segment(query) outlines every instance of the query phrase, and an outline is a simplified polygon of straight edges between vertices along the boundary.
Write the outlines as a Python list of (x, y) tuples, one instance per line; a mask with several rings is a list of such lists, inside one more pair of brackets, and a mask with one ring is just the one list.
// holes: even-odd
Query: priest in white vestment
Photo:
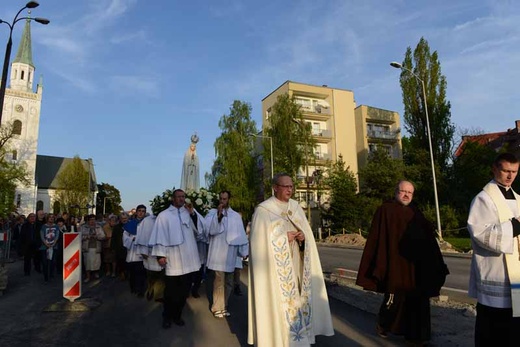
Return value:
[(274, 196), (257, 206), (252, 221), (250, 238), (248, 305), (248, 343), (260, 347), (280, 347), (309, 346), (315, 343), (315, 335), (330, 336), (334, 334), (328, 299), (319, 257), (312, 231), (303, 210), (296, 201), (291, 199), (294, 187), (291, 177), (286, 174), (276, 174), (273, 179)]
[(207, 268), (215, 272), (215, 278), (213, 282), (213, 301), (211, 310), (215, 318), (223, 318), (231, 315), (227, 309), (228, 300), (234, 285), (234, 274), (237, 256), (244, 257), (248, 256), (248, 239), (244, 227), (241, 215), (235, 211), (228, 205), (232, 194), (228, 191), (222, 191), (219, 195), (219, 207), (209, 212), (206, 220), (209, 236), (209, 246)]
[(511, 187), (517, 175), (519, 167), (519, 160), (512, 153), (502, 153), (495, 160), (492, 167), (494, 177), (472, 201), (468, 218), (468, 230), (471, 236), (473, 253), (471, 267), (469, 290), (469, 296), (477, 299), (477, 314), (475, 328), (475, 346), (520, 346), (520, 339), (518, 333), (520, 329), (520, 214), (520, 197)]
[(171, 327), (172, 322), (179, 326), (186, 325), (181, 315), (191, 287), (192, 276), (200, 269), (202, 263), (198, 252), (196, 240), (200, 234), (204, 232), (203, 217), (195, 211), (192, 205), (185, 205), (185, 191), (178, 189), (173, 192), (172, 205), (157, 216), (150, 238), (149, 244), (152, 248), (151, 255), (157, 257), (159, 263), (165, 270), (164, 306), (163, 311), (163, 328), (167, 329)]

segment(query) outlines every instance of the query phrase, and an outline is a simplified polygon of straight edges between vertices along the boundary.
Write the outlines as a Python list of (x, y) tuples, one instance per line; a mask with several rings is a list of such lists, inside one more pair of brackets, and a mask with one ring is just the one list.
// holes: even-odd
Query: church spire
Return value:
[(33, 92), (33, 78), (35, 69), (32, 58), (32, 49), (31, 30), (30, 23), (31, 19), (27, 18), (21, 39), (16, 56), (11, 65), (11, 72), (10, 79), (11, 89), (18, 90), (25, 92)]
[(21, 39), (15, 59), (14, 58), (13, 63), (20, 63), (29, 65), (34, 68), (32, 57), (32, 45), (31, 34), (30, 21), (29, 17), (26, 21), (25, 25)]

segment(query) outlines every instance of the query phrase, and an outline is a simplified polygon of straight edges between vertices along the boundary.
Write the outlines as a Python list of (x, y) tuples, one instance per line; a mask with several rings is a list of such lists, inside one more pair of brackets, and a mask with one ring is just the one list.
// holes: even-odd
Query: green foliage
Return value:
[[(278, 96), (277, 101), (273, 104), (265, 133), (273, 139), (274, 172), (284, 172), (290, 175), (296, 183), (298, 174), (298, 170), (306, 164), (306, 159), (310, 163), (313, 155), (316, 142), (312, 135), (310, 124), (304, 121), (302, 112), (299, 105), (295, 102), (294, 97), (291, 98), (288, 94), (283, 94)], [(266, 153), (265, 158), (270, 158), (270, 154)]]
[[(186, 203), (189, 204), (191, 203), (196, 210), (202, 215), (205, 216), (210, 209), (216, 207), (218, 204), (218, 194), (211, 192), (204, 188), (199, 189), (201, 190), (196, 191), (189, 189), (185, 191), (186, 197)], [(171, 204), (171, 199), (173, 195), (174, 187), (172, 190), (168, 189), (164, 191), (161, 195), (156, 195), (150, 202), (153, 214), (156, 215), (168, 208)]]
[(75, 156), (72, 161), (63, 168), (56, 178), (58, 185), (55, 201), (59, 201), (62, 208), (73, 214), (80, 214), (82, 211), (71, 207), (72, 206), (78, 205), (83, 207), (90, 203), (90, 180), (89, 173), (85, 168), (82, 161), (79, 156)]
[(222, 131), (220, 136), (216, 140), (214, 145), (216, 154), (216, 158), (213, 164), (211, 175), (208, 176), (210, 190), (217, 192), (224, 190), (230, 191), (232, 196), (231, 204), (234, 209), (240, 212), (248, 218), (252, 215), (256, 200), (257, 188), (260, 184), (260, 180), (255, 159), (253, 155), (254, 149), (254, 139), (252, 135), (257, 133), (256, 123), (251, 117), (251, 106), (247, 103), (235, 100), (230, 108), (230, 115), (223, 115), (219, 122), (219, 126)]
[[(439, 207), (439, 211), (441, 218), (441, 225), (443, 237), (446, 236), (459, 236), (459, 224), (458, 215), (455, 209), (449, 205), (442, 205)], [(437, 222), (435, 206), (427, 204), (422, 209), (425, 216), (432, 224), (437, 231)]]
[(354, 174), (349, 167), (345, 167), (345, 162), (340, 154), (338, 161), (330, 166), (325, 177), (325, 184), (330, 187), (330, 207), (323, 216), (326, 220), (330, 221), (331, 228), (337, 232), (346, 229), (350, 231), (355, 230), (361, 225), (361, 214), (362, 208), (360, 200), (356, 194), (357, 186), (356, 179)]
[(107, 183), (102, 183), (97, 185), (98, 191), (96, 202), (96, 211), (101, 212), (101, 211), (106, 214), (118, 214), (122, 212), (120, 191), (115, 187)]
[(9, 144), (13, 136), (13, 123), (7, 123), (0, 127), (0, 217), (5, 217), (16, 210), (16, 206), (14, 204), (15, 196), (16, 184), (29, 185), (29, 176), (26, 163), (20, 160), (16, 161), (11, 160), (12, 158), (12, 153)]
[(444, 238), (444, 240), (451, 244), (455, 250), (456, 249), (458, 251), (467, 253), (468, 252), (472, 249), (471, 244), (471, 239), (468, 237), (446, 237), (448, 238)]
[(446, 193), (451, 204), (460, 212), (459, 223), (462, 225), (466, 224), (470, 205), (472, 200), (482, 189), (487, 182), (492, 178), (491, 167), (494, 160), (497, 154), (492, 148), (480, 144), (476, 142), (468, 142), (464, 144), (463, 152), (457, 157), (454, 160), (450, 170), (449, 187)]
[[(407, 47), (400, 80), (402, 90), (404, 109), (404, 125), (410, 136), (410, 141), (413, 147), (429, 150), (426, 113), (424, 106), (425, 102), (421, 82), (405, 69), (412, 71), (424, 82), (427, 108), (428, 110), (433, 152), (436, 162), (443, 171), (447, 168), (451, 153), (455, 128), (451, 121), (451, 105), (446, 99), (446, 92), (447, 84), (446, 77), (442, 74), (437, 52), (431, 53), (428, 42), (422, 37), (412, 54), (411, 47)], [(422, 165), (428, 165), (425, 161)]]
[(367, 197), (374, 198), (380, 202), (393, 197), (396, 184), (405, 177), (405, 167), (402, 160), (391, 158), (389, 154), (383, 149), (378, 148), (369, 155), (367, 165), (359, 170), (359, 177), (361, 184), (361, 193)]

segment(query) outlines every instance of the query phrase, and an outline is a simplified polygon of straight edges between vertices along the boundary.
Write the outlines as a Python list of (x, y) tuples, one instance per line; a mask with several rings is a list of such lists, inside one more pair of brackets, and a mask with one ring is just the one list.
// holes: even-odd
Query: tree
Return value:
[(22, 161), (13, 160), (13, 152), (10, 147), (9, 144), (14, 136), (14, 128), (12, 123), (7, 123), (0, 127), (0, 216), (6, 216), (15, 211), (16, 207), (14, 203), (15, 197), (15, 193), (17, 185), (29, 185), (29, 175), (26, 163)]
[(354, 174), (349, 167), (345, 167), (345, 162), (340, 154), (339, 159), (328, 168), (324, 183), (330, 188), (330, 207), (324, 217), (330, 221), (332, 229), (337, 232), (346, 229), (351, 231), (356, 229), (361, 225), (360, 218), (361, 207), (356, 195), (357, 187), (356, 179)]
[(410, 47), (407, 48), (400, 78), (404, 107), (404, 125), (409, 134), (412, 148), (429, 149), (426, 117), (422, 84), (405, 69), (412, 71), (424, 82), (431, 134), (431, 140), (434, 157), (442, 172), (447, 168), (451, 153), (455, 128), (451, 121), (451, 105), (446, 99), (446, 90), (447, 84), (446, 77), (441, 74), (441, 68), (437, 52), (431, 53), (428, 43), (425, 39), (421, 38), (413, 53)]
[[(286, 172), (296, 181), (299, 169), (306, 164), (305, 160), (311, 160), (314, 155), (314, 150), (316, 142), (312, 135), (310, 124), (306, 123), (303, 119), (303, 115), (299, 105), (295, 102), (294, 97), (290, 97), (287, 93), (278, 96), (277, 100), (272, 107), (271, 115), (268, 121), (268, 126), (265, 130), (265, 134), (273, 139), (274, 172)], [(264, 158), (270, 158), (270, 153), (265, 153)], [(268, 144), (263, 148), (270, 148)]]
[(98, 188), (98, 192), (96, 200), (96, 211), (100, 212), (101, 211), (105, 214), (117, 214), (121, 213), (123, 209), (121, 206), (122, 199), (121, 201), (120, 191), (115, 187), (107, 183), (102, 183), (97, 185)]
[(468, 141), (464, 145), (462, 152), (453, 161), (449, 174), (447, 196), (451, 203), (459, 213), (459, 224), (466, 224), (470, 205), (472, 200), (482, 189), (487, 182), (492, 178), (491, 167), (494, 160), (497, 154), (492, 148), (482, 145), (477, 142)]
[(56, 177), (58, 186), (56, 197), (56, 201), (59, 201), (63, 209), (69, 209), (69, 212), (74, 213), (81, 213), (81, 209), (77, 207), (71, 207), (77, 205), (84, 208), (90, 201), (90, 179), (88, 171), (84, 168), (83, 161), (76, 155), (71, 162), (66, 165)]
[(212, 167), (212, 172), (210, 178), (210, 190), (216, 192), (227, 190), (231, 192), (233, 208), (242, 213), (244, 218), (247, 219), (252, 215), (254, 208), (259, 180), (256, 162), (253, 155), (254, 147), (254, 139), (251, 134), (257, 134), (256, 122), (251, 117), (251, 104), (235, 100), (230, 108), (230, 115), (223, 115), (219, 122), (219, 126), (222, 131), (220, 136), (216, 140), (214, 145), (216, 158)]
[(403, 161), (400, 159), (394, 159), (383, 149), (378, 147), (376, 150), (369, 155), (367, 165), (359, 170), (360, 188), (361, 193), (365, 196), (378, 199), (380, 202), (393, 197), (396, 184), (405, 177), (405, 167)]

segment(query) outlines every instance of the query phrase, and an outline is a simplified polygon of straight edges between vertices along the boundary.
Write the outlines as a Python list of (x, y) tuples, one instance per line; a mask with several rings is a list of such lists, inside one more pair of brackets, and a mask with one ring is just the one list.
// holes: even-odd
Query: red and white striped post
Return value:
[(63, 248), (63, 297), (67, 299), (71, 302), (80, 297), (81, 297), (82, 288), (81, 283), (81, 268), (82, 256), (81, 249), (82, 239), (80, 233), (69, 232), (71, 233), (64, 233)]

